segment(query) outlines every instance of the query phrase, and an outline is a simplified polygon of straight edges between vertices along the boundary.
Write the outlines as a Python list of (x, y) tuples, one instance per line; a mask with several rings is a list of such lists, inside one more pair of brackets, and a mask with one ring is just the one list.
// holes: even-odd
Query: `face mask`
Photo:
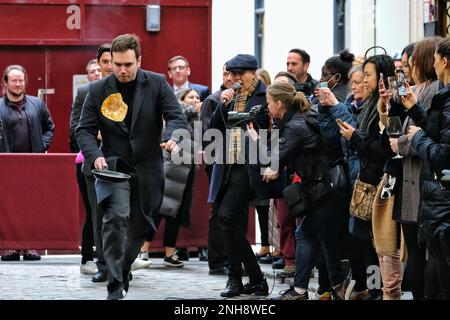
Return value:
[(332, 79), (333, 80), (335, 77), (336, 79), (338, 75), (339, 76), (339, 80), (336, 80), (335, 84), (333, 85), (334, 86), (329, 89), (332, 90), (333, 90), (335, 86), (339, 83), (341, 76), (341, 75), (342, 74), (338, 73), (334, 75), (327, 81), (328, 85)]

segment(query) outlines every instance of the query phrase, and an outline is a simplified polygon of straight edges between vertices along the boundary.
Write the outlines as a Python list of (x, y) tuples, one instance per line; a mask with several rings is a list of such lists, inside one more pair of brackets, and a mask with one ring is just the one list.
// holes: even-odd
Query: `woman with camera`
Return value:
[[(282, 300), (308, 300), (307, 290), (316, 252), (315, 244), (318, 236), (326, 258), (330, 281), (337, 299), (348, 299), (352, 289), (352, 283), (345, 279), (340, 261), (339, 248), (339, 229), (335, 226), (340, 224), (343, 218), (334, 209), (339, 198), (337, 191), (330, 187), (328, 158), (322, 142), (316, 113), (311, 111), (309, 102), (302, 92), (296, 92), (292, 85), (285, 83), (276, 83), (267, 88), (267, 100), (270, 113), (274, 119), (279, 119), (280, 140), (279, 151), (279, 169), (288, 166), (302, 178), (302, 189), (305, 194), (304, 198), (310, 203), (306, 207), (302, 221), (296, 231), (296, 270), (294, 278), (294, 288), (287, 290), (282, 296)], [(278, 178), (279, 172), (267, 167), (264, 172), (263, 180), (269, 182)], [(250, 124), (249, 132), (252, 137), (256, 138), (257, 134)]]
[(446, 37), (437, 44), (434, 56), (434, 66), (438, 79), (446, 86), (433, 97), (430, 107), (427, 112), (407, 85), (407, 96), (402, 98), (402, 103), (408, 110), (408, 114), (418, 126), (411, 126), (408, 133), (408, 139), (422, 161), (420, 182), (421, 186), (421, 198), (419, 222), (419, 238), (425, 240), (431, 256), (436, 259), (439, 282), (442, 298), (446, 300), (450, 299), (450, 190), (443, 188), (439, 182), (442, 175), (442, 170), (448, 169), (450, 162), (450, 38)]

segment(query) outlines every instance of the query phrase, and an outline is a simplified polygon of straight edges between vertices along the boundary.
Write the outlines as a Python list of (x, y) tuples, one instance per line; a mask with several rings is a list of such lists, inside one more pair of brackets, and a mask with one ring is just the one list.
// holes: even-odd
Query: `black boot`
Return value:
[(257, 281), (253, 281), (251, 280), (243, 286), (243, 293), (246, 294), (254, 294), (257, 296), (268, 296), (269, 294), (269, 290), (266, 278), (261, 279), (263, 280)]
[(243, 291), (242, 276), (240, 275), (229, 275), (227, 284), (225, 288), (221, 293), (220, 296), (225, 297), (230, 297), (239, 296)]

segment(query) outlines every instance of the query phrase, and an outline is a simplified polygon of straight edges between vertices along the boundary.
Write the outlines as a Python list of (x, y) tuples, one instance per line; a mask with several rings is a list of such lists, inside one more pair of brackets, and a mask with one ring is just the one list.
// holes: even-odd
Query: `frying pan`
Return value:
[(98, 170), (94, 169), (90, 172), (92, 172), (95, 177), (95, 178), (106, 181), (115, 182), (122, 182), (127, 180), (131, 178), (131, 176), (127, 174), (115, 171), (107, 170), (108, 169)]

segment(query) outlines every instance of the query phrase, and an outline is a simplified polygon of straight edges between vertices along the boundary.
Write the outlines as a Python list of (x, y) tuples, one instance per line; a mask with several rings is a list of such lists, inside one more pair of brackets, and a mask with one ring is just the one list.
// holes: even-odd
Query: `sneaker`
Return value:
[(4, 261), (19, 261), (20, 259), (20, 250), (7, 250), (4, 255), (1, 256), (1, 260)]
[(23, 260), (32, 260), (30, 261), (40, 260), (41, 258), (41, 256), (34, 250), (24, 250), (23, 256)]
[(96, 274), (98, 270), (95, 262), (91, 261), (87, 261), (85, 264), (81, 264), (80, 267), (80, 273), (85, 274)]
[(351, 295), (355, 284), (357, 282), (354, 280), (350, 280), (346, 279), (340, 284), (336, 287), (334, 289), (334, 297), (338, 300), (350, 300)]
[(141, 251), (138, 255), (138, 259), (146, 261), (149, 261), (150, 259), (149, 252), (143, 252)]
[(169, 257), (165, 256), (164, 259), (164, 265), (168, 266), (173, 267), (179, 268), (184, 266), (184, 263), (180, 261), (177, 255), (175, 254), (174, 254)]
[(308, 292), (303, 292), (305, 293), (299, 294), (292, 286), (291, 288), (285, 291), (281, 294), (281, 300), (308, 300)]
[(290, 278), (294, 277), (295, 273), (295, 266), (285, 266), (283, 269), (283, 271), (279, 273), (279, 276), (282, 278)]
[(369, 294), (368, 290), (365, 290), (361, 291), (354, 291), (351, 293), (350, 300), (365, 300), (369, 295)]
[(153, 263), (150, 261), (146, 261), (138, 258), (136, 259), (135, 259), (131, 266), (131, 271), (134, 271), (140, 269), (147, 268)]
[(315, 294), (315, 300), (326, 301), (331, 300), (332, 295), (331, 292), (327, 291), (326, 291), (320, 294), (318, 291)]

